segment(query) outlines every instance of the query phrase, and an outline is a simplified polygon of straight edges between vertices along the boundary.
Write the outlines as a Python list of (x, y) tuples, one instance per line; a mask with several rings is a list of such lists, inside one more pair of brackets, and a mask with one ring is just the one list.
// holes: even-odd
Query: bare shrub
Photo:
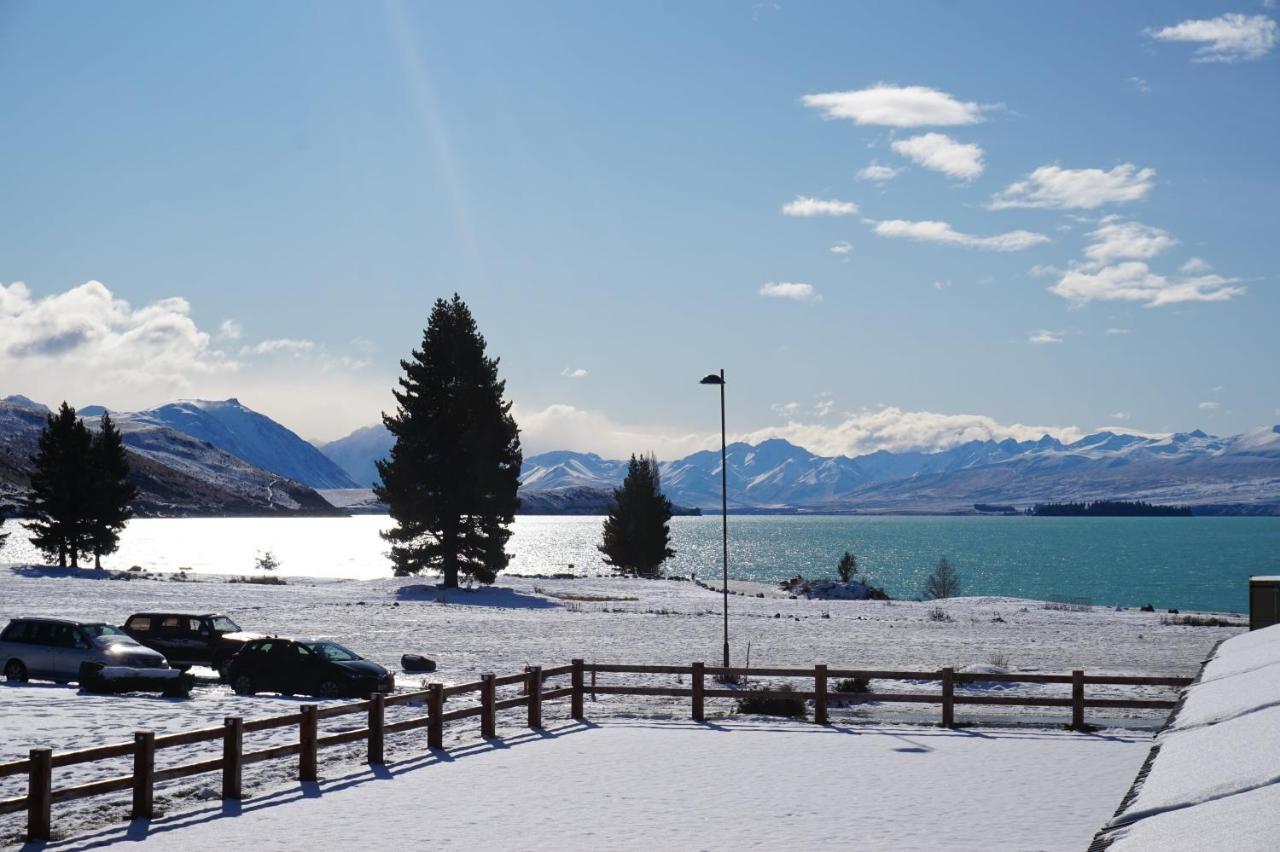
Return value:
[(943, 599), (958, 596), (961, 590), (961, 582), (958, 574), (945, 557), (939, 561), (934, 570), (926, 579), (924, 587), (923, 595), (926, 600), (932, 600)]

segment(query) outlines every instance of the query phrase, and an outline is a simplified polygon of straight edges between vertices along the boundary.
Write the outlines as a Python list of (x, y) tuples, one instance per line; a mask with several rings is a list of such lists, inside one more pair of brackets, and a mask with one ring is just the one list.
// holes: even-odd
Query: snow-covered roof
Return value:
[(1189, 687), (1177, 715), (1157, 739), (1148, 771), (1108, 825), (1109, 832), (1103, 836), (1111, 851), (1169, 849), (1259, 850), (1275, 850), (1280, 822), (1280, 625), (1233, 637), (1220, 645), (1194, 685)]

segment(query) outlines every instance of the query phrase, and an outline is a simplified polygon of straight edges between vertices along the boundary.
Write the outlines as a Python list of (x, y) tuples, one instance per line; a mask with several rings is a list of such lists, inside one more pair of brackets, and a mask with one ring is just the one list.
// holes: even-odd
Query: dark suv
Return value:
[(225, 615), (211, 613), (201, 614), (166, 613), (138, 613), (129, 617), (123, 628), (126, 633), (142, 644), (162, 653), (169, 661), (171, 666), (185, 670), (192, 666), (206, 666), (214, 668), (225, 681), (227, 661), (248, 641), (259, 638), (263, 635), (243, 632), (237, 624)]
[(395, 679), (384, 667), (365, 659), (334, 641), (296, 640), (274, 637), (249, 641), (229, 662), (227, 678), (238, 695), (251, 695), (257, 692), (277, 692), (285, 695), (304, 694), (327, 698), (347, 696), (365, 697), (376, 692), (393, 692)]

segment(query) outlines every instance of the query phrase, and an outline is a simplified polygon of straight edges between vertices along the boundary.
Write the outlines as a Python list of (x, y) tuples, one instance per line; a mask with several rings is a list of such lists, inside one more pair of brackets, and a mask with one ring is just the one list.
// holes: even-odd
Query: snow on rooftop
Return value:
[(1210, 849), (1246, 852), (1276, 849), (1280, 825), (1280, 625), (1241, 635), (1223, 642), (1206, 665), (1199, 681), (1189, 689), (1177, 717), (1157, 739), (1157, 751), (1146, 777), (1139, 782), (1135, 794), (1111, 821), (1110, 849), (1115, 851), (1160, 849)]
[[(703, 725), (674, 721), (608, 720), (587, 728), (567, 723), (542, 736), (524, 733), (496, 746), (484, 743), (453, 750), (445, 761), (427, 755), (378, 775), (366, 771), (244, 802), (243, 810), (224, 810), (221, 802), (152, 820), (147, 829), (147, 850), (364, 848), (372, 836), (455, 849), (898, 849), (903, 850), (1082, 849), (1143, 761), (1149, 740), (1140, 736), (1087, 736), (1059, 730), (960, 730), (899, 726), (844, 728), (778, 721), (729, 721)], [(136, 838), (137, 830), (121, 824), (58, 847), (85, 850)]]

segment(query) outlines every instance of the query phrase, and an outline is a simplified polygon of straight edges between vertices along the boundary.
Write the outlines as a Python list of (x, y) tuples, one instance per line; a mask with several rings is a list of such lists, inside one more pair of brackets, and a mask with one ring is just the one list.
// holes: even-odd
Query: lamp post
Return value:
[(718, 374), (709, 374), (700, 380), (700, 384), (709, 385), (718, 385), (720, 389), (721, 430), (722, 434), (722, 527), (723, 549), (723, 575), (722, 582), (724, 627), (723, 628), (723, 667), (728, 668), (730, 664), (728, 621), (728, 600), (727, 573), (728, 569), (727, 502), (727, 456), (725, 418), (725, 381), (724, 372), (722, 368)]

